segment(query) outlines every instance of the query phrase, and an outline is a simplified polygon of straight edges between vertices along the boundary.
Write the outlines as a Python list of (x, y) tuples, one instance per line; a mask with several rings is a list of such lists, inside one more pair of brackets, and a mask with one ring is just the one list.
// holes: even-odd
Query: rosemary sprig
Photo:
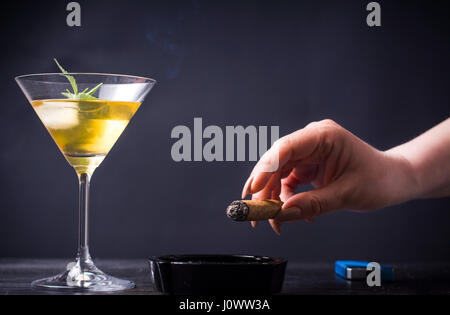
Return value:
[(69, 99), (78, 100), (96, 100), (98, 99), (92, 95), (100, 88), (100, 86), (104, 83), (100, 83), (96, 86), (90, 90), (87, 88), (83, 91), (79, 93), (78, 92), (78, 87), (75, 78), (72, 76), (68, 75), (68, 73), (58, 62), (55, 57), (54, 60), (57, 65), (61, 71), (63, 73), (70, 83), (72, 87), (73, 93), (66, 89), (67, 92), (62, 92), (61, 94)]

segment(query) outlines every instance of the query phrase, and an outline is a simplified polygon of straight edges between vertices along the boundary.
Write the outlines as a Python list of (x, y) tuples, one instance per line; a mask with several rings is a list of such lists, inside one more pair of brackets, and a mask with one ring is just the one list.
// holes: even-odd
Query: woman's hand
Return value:
[[(252, 193), (254, 199), (278, 199), (284, 202), (282, 211), (270, 223), (275, 232), (280, 233), (282, 222), (291, 222), (304, 220), (312, 223), (314, 217), (340, 209), (367, 210), (377, 209), (413, 198), (417, 192), (417, 183), (410, 163), (403, 155), (393, 152), (384, 152), (377, 150), (331, 120), (324, 120), (319, 122), (314, 122), (303, 128), (278, 140), (262, 157), (253, 170), (243, 189), (242, 198)], [(312, 184), (316, 189), (296, 194), (297, 186)], [(251, 224), (256, 227), (256, 221)]]

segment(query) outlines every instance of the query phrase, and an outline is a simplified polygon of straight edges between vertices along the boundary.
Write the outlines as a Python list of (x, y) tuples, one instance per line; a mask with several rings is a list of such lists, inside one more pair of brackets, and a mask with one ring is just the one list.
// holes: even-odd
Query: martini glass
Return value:
[[(92, 261), (89, 251), (89, 191), (90, 181), (95, 169), (99, 166), (122, 133), (150, 90), (156, 82), (148, 78), (124, 75), (78, 73), (56, 74), (35, 74), (19, 76), (16, 80), (29, 102), (68, 162), (75, 170), (79, 180), (79, 216), (78, 249), (75, 261), (68, 264), (65, 271), (58, 275), (32, 282), (32, 287), (65, 290), (98, 291), (113, 291), (129, 289), (135, 287), (132, 281), (119, 279), (106, 274), (97, 268)], [(65, 97), (63, 93), (72, 88), (68, 80), (68, 75), (75, 78), (79, 91), (89, 90), (102, 83), (92, 96), (86, 99), (72, 99)]]

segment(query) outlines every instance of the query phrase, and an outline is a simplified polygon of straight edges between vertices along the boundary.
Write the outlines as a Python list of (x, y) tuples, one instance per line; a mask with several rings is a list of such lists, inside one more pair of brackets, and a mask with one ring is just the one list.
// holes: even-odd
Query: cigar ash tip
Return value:
[(249, 213), (249, 209), (246, 203), (242, 201), (233, 201), (227, 208), (226, 212), (228, 217), (233, 220), (236, 221), (245, 221), (247, 218)]

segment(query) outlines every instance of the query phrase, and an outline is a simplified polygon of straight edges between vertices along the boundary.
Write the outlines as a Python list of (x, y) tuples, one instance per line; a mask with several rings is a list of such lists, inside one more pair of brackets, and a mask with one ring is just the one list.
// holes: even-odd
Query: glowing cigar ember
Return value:
[(227, 208), (227, 216), (231, 219), (235, 221), (259, 221), (263, 220), (272, 219), (276, 216), (281, 209), (283, 203), (278, 200), (241, 200), (232, 202)]

